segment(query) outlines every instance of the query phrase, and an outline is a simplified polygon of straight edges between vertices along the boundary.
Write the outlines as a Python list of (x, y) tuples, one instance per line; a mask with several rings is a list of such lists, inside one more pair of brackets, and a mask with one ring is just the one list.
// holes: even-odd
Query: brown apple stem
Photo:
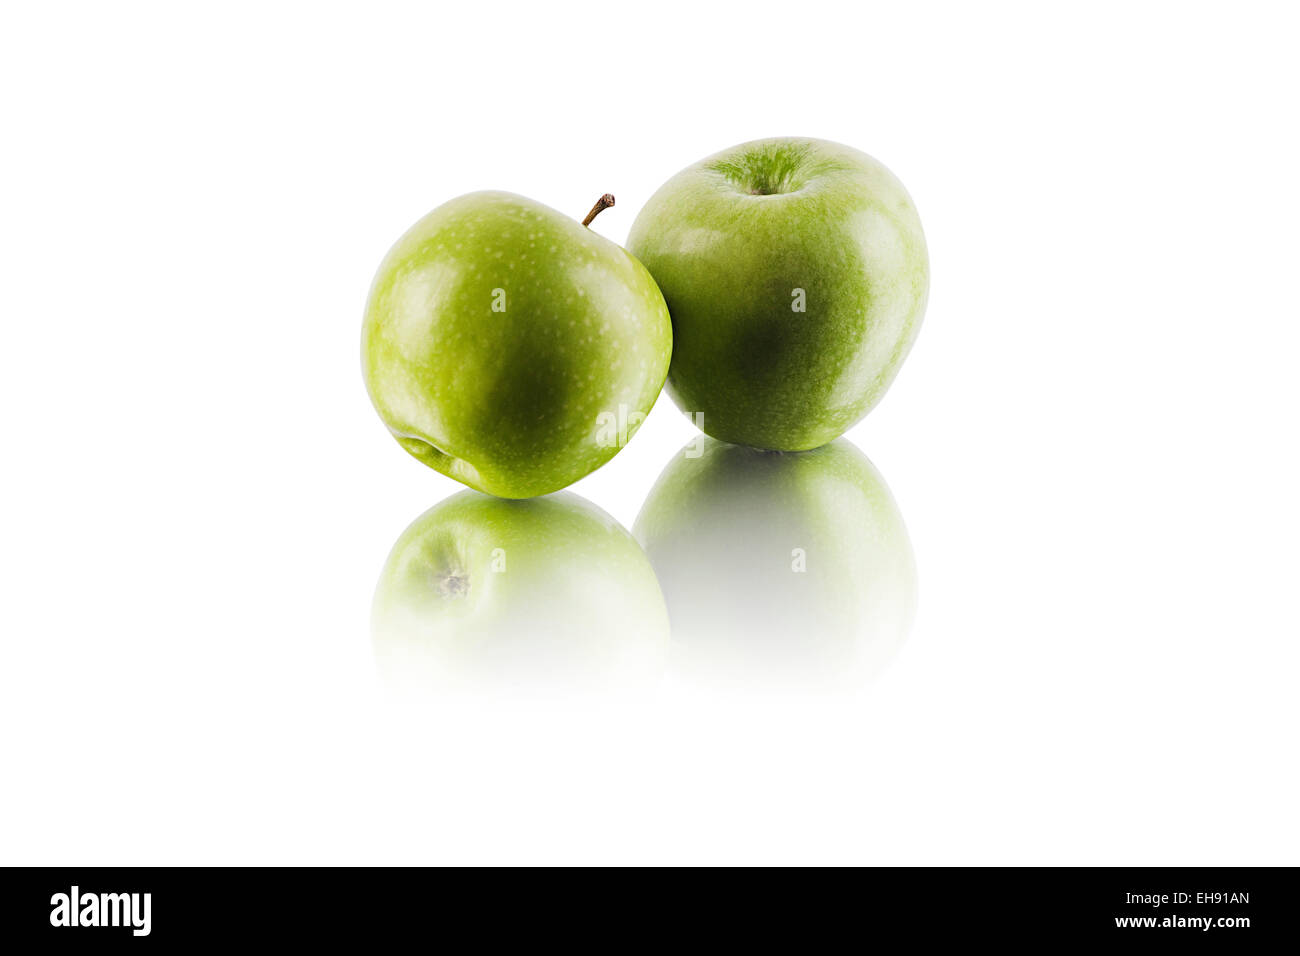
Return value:
[(582, 226), (589, 226), (599, 213), (605, 209), (615, 205), (615, 197), (611, 194), (607, 193), (602, 195), (582, 222)]

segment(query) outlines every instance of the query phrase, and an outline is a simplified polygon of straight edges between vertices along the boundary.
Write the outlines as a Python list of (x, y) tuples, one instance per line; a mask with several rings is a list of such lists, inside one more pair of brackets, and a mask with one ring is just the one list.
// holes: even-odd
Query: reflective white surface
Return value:
[[(1296, 356), (1300, 353), (1300, 190), (1293, 15), (1279, 8), (1224, 12), (1106, 4), (1081, 18), (1038, 6), (873, 10), (866, 33), (837, 5), (775, 10), (528, 8), (233, 9), (204, 19), (170, 7), (10, 12), (0, 38), (7, 150), (0, 179), (5, 467), (0, 520), (0, 855), (5, 863), (748, 862), (1279, 864), (1297, 862), (1300, 523)], [(434, 694), (399, 704), (385, 691), (371, 636), (371, 601), (391, 547), (416, 517), (460, 490), (398, 449), (366, 402), (357, 357), (362, 302), (378, 259), (415, 216), (472, 188), (506, 188), (581, 216), (606, 189), (619, 197), (595, 227), (617, 241), (663, 178), (712, 149), (785, 132), (823, 136), (876, 154), (907, 183), (927, 230), (934, 276), (925, 327), (889, 395), (847, 438), (886, 476), (916, 559), (916, 623), (872, 681), (790, 693), (697, 680), (670, 664), (651, 688), (550, 698)], [(611, 463), (570, 489), (631, 532), (661, 471), (696, 432), (663, 396), (639, 434)]]

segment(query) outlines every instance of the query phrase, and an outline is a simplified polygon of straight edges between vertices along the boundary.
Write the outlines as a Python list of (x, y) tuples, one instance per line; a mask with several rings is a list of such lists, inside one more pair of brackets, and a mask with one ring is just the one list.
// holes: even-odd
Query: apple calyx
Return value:
[(605, 209), (615, 205), (615, 197), (609, 193), (605, 193), (600, 197), (587, 215), (581, 222), (584, 227), (589, 226), (599, 213)]

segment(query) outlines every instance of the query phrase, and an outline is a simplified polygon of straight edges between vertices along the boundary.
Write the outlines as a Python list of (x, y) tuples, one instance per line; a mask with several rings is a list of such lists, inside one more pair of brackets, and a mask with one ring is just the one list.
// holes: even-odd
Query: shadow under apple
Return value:
[(676, 667), (696, 676), (742, 684), (856, 683), (870, 678), (889, 662), (908, 633), (915, 604), (915, 565), (904, 522), (883, 479), (865, 456), (844, 438), (806, 453), (765, 452), (700, 436), (670, 460), (644, 504), (633, 529), (652, 563), (668, 605)]
[(639, 545), (617, 521), (586, 500), (568, 491), (526, 500), (503, 500), (467, 490), (446, 499), (416, 519), (395, 543), (378, 582), (372, 608), (373, 646), (381, 675), (391, 688), (414, 690), (472, 687), (478, 690), (584, 688), (596, 689), (650, 678), (660, 673), (668, 644), (668, 620), (656, 577)]

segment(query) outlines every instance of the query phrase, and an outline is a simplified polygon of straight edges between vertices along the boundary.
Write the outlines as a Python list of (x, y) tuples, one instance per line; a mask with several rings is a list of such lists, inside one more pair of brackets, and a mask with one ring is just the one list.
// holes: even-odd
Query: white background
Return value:
[[(1281, 6), (788, 4), (417, 4), (9, 5), (0, 20), (0, 303), (4, 448), (0, 622), (0, 862), (37, 864), (468, 862), (762, 862), (1148, 864), (1298, 863), (1297, 664), (1300, 179), (1294, 13)], [(444, 200), (478, 188), (508, 188), (580, 217), (602, 191), (619, 197), (595, 228), (621, 243), (641, 203), (677, 169), (730, 144), (768, 135), (811, 135), (848, 143), (881, 158), (910, 188), (927, 231), (934, 279), (921, 338), (887, 399), (848, 435), (884, 473), (908, 524), (920, 573), (916, 627), (889, 669), (859, 692), (794, 697), (715, 693), (670, 679), (644, 699), (396, 704), (379, 686), (367, 631), (370, 596), (389, 547), (412, 518), (460, 487), (404, 455), (371, 410), (358, 371), (361, 306), (378, 260), (407, 225)], [(665, 397), (628, 449), (573, 489), (630, 527), (657, 473), (694, 431)]]

